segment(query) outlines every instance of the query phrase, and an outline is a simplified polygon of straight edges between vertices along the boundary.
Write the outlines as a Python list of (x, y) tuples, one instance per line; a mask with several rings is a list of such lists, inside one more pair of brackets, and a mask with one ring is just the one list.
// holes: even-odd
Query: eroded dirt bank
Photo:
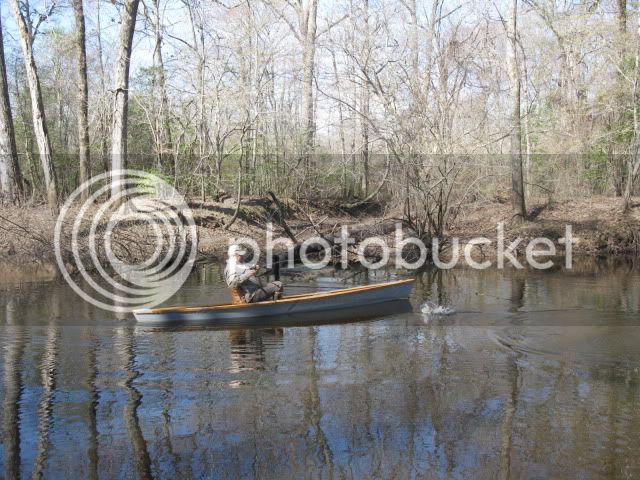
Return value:
[[(455, 213), (454, 220), (448, 227), (446, 237), (458, 237), (462, 246), (472, 238), (481, 236), (495, 241), (498, 231), (497, 224), (504, 223), (505, 242), (521, 237), (524, 244), (536, 237), (546, 237), (556, 242), (565, 235), (569, 224), (577, 242), (573, 248), (574, 254), (606, 256), (627, 255), (637, 256), (640, 252), (640, 199), (636, 199), (631, 213), (621, 214), (619, 199), (597, 197), (530, 205), (531, 218), (524, 223), (513, 222), (508, 202), (497, 201), (465, 204)], [(302, 206), (291, 200), (283, 199), (277, 204), (267, 198), (243, 198), (235, 220), (229, 228), (224, 228), (232, 219), (236, 210), (234, 202), (191, 202), (191, 206), (198, 232), (198, 261), (205, 262), (223, 258), (230, 241), (243, 237), (252, 237), (263, 246), (266, 240), (266, 225), (272, 223), (274, 237), (293, 237), (298, 243), (320, 234), (328, 238), (339, 237), (342, 225), (347, 225), (359, 241), (366, 236), (382, 236), (393, 246), (396, 224), (401, 221), (401, 212), (376, 203), (355, 213), (316, 206)], [(46, 207), (17, 208), (3, 206), (0, 210), (0, 260), (6, 280), (13, 281), (23, 275), (32, 276), (34, 271), (44, 276), (55, 276), (54, 233), (56, 219)], [(147, 224), (134, 222), (118, 228), (113, 238), (119, 256), (130, 263), (141, 262), (153, 253), (153, 229)], [(63, 249), (72, 264), (70, 239), (65, 236)], [(481, 254), (491, 257), (495, 249), (487, 248)], [(403, 232), (408, 236), (413, 233), (405, 227)], [(95, 243), (101, 244), (102, 236)]]

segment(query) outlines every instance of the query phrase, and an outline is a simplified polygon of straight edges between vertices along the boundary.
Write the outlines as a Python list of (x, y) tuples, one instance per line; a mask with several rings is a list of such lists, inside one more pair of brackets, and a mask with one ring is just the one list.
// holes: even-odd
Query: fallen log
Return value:
[(276, 207), (276, 211), (278, 212), (278, 223), (283, 229), (285, 233), (294, 243), (298, 243), (298, 242), (295, 236), (292, 232), (287, 223), (285, 219), (282, 207), (280, 202), (273, 191), (268, 191), (267, 193), (271, 198)]

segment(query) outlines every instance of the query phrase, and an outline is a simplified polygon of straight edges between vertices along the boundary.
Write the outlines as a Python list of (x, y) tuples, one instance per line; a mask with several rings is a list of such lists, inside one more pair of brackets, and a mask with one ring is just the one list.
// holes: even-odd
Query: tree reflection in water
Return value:
[(230, 356), (231, 366), (229, 371), (232, 373), (237, 373), (245, 371), (259, 371), (264, 370), (265, 354), (265, 346), (263, 340), (266, 336), (272, 339), (282, 339), (284, 330), (281, 328), (274, 328), (272, 329), (234, 329), (229, 331)]
[(99, 339), (89, 327), (84, 331), (88, 340), (87, 357), (87, 365), (88, 371), (87, 388), (89, 393), (88, 412), (89, 442), (87, 454), (90, 463), (89, 468), (89, 478), (92, 480), (98, 479), (99, 449), (97, 414), (99, 403), (99, 397), (98, 388), (96, 383), (98, 375), (97, 355), (100, 347)]
[(128, 395), (128, 401), (124, 411), (124, 418), (126, 423), (134, 453), (134, 460), (138, 478), (143, 479), (148, 479), (152, 478), (151, 469), (151, 462), (147, 448), (147, 444), (139, 422), (138, 409), (142, 401), (142, 396), (134, 384), (140, 374), (136, 369), (135, 337), (133, 328), (118, 328), (116, 334), (119, 338), (120, 352), (125, 370), (126, 374), (124, 385)]
[[(640, 475), (640, 463), (634, 450), (640, 442), (640, 418), (636, 400), (640, 394), (639, 339), (640, 277), (633, 269), (599, 270), (598, 275), (578, 269), (573, 272), (424, 272), (417, 288), (413, 306), (429, 298), (455, 306), (460, 314), (424, 324), (421, 314), (386, 312), (374, 305), (375, 319), (341, 324), (332, 315), (318, 318), (320, 325), (233, 329), (202, 328), (150, 329), (135, 327), (79, 306), (73, 293), (45, 285), (12, 291), (9, 302), (0, 289), (1, 313), (3, 463), (0, 473), (5, 479), (23, 476), (98, 478), (290, 477), (563, 478), (601, 478)], [(197, 295), (206, 295), (210, 286), (197, 279)], [(80, 328), (64, 324), (81, 318), (86, 321)], [(577, 327), (555, 328), (565, 321), (579, 322)]]
[(4, 387), (3, 420), (4, 465), (6, 478), (11, 479), (20, 478), (21, 455), (20, 450), (20, 402), (22, 390), (22, 361), (24, 349), (24, 333), (20, 327), (12, 327), (6, 329), (6, 334), (10, 335), (13, 340), (5, 345), (4, 352)]
[(55, 390), (56, 365), (58, 352), (58, 345), (59, 327), (52, 323), (47, 329), (46, 343), (41, 362), (41, 377), (42, 391), (40, 404), (38, 410), (38, 440), (37, 451), (32, 478), (34, 479), (43, 477), (45, 463), (49, 454), (50, 435), (50, 431), (52, 424), (52, 417), (53, 401)]

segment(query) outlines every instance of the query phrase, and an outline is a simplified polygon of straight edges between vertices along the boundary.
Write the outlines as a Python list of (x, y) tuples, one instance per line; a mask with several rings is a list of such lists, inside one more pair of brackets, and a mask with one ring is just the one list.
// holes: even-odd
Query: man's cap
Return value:
[(228, 252), (228, 256), (231, 257), (235, 255), (244, 255), (248, 254), (246, 249), (243, 245), (239, 244), (234, 244), (229, 247)]

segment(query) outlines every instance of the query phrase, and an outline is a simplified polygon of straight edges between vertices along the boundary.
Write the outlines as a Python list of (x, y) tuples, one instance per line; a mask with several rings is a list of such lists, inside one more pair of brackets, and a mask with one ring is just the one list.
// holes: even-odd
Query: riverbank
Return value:
[(458, 236), (462, 243), (473, 237), (483, 236), (495, 241), (497, 234), (497, 225), (503, 222), (505, 226), (505, 239), (511, 241), (519, 237), (523, 239), (524, 244), (535, 238), (541, 237), (548, 238), (555, 242), (566, 235), (566, 226), (570, 225), (575, 244), (573, 248), (573, 254), (607, 256), (627, 255), (634, 256), (640, 255), (640, 198), (633, 198), (631, 210), (624, 215), (621, 210), (621, 199), (606, 197), (592, 197), (560, 201), (553, 201), (529, 205), (529, 219), (523, 223), (513, 221), (510, 204), (507, 200), (465, 205), (458, 214), (456, 221), (449, 230), (449, 236)]
[[(632, 211), (622, 215), (619, 199), (604, 197), (590, 198), (530, 205), (531, 218), (525, 222), (514, 222), (508, 201), (475, 202), (463, 205), (457, 211), (447, 232), (447, 237), (458, 237), (462, 246), (474, 237), (485, 237), (495, 242), (498, 233), (497, 224), (504, 223), (505, 241), (510, 242), (521, 237), (523, 245), (535, 237), (544, 237), (556, 242), (566, 235), (566, 226), (570, 225), (576, 242), (573, 248), (574, 255), (609, 256), (628, 255), (637, 256), (640, 252), (640, 198), (634, 199)], [(223, 259), (229, 242), (242, 237), (252, 237), (262, 245), (266, 240), (266, 224), (273, 223), (275, 237), (290, 237), (299, 242), (321, 234), (327, 237), (339, 236), (342, 225), (348, 225), (350, 233), (356, 232), (358, 240), (368, 236), (382, 236), (391, 246), (395, 232), (394, 225), (401, 219), (401, 212), (388, 209), (376, 204), (360, 210), (355, 214), (325, 207), (302, 206), (291, 200), (282, 199), (277, 203), (270, 199), (260, 198), (243, 198), (234, 222), (225, 230), (236, 212), (235, 202), (191, 202), (191, 206), (198, 232), (198, 261), (203, 262)], [(54, 232), (56, 218), (44, 207), (19, 208), (3, 206), (0, 210), (0, 264), (15, 276), (19, 272), (36, 269), (45, 272), (47, 276), (55, 275)], [(128, 247), (122, 249), (127, 261), (140, 262), (152, 253), (153, 242), (149, 241), (150, 225), (132, 224), (120, 229), (121, 237)], [(491, 248), (481, 254), (491, 257)], [(405, 228), (405, 236), (412, 233)]]

